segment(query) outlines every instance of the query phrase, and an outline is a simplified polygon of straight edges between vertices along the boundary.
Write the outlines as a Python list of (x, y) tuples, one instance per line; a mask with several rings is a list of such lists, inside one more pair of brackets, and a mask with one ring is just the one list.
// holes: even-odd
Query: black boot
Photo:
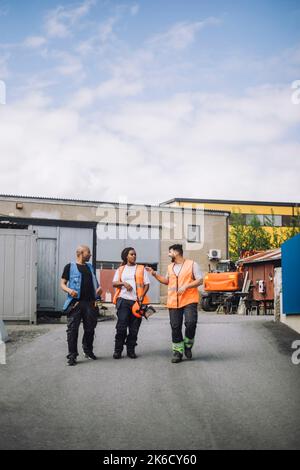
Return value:
[(182, 361), (182, 359), (183, 355), (178, 351), (174, 351), (173, 356), (171, 362), (174, 363), (178, 363)]
[(113, 356), (114, 359), (120, 359), (122, 356), (122, 350), (115, 350)]
[(84, 354), (85, 358), (95, 360), (97, 360), (97, 358), (93, 352), (85, 352)]
[(68, 360), (67, 364), (69, 365), (67, 366), (73, 366), (77, 365), (77, 363), (76, 358), (72, 357), (71, 356)]
[(132, 359), (136, 359), (137, 358), (137, 354), (136, 356), (134, 349), (128, 349), (127, 352), (127, 356)]
[(192, 351), (191, 347), (187, 347), (185, 346), (184, 352), (187, 359), (191, 360), (192, 358)]

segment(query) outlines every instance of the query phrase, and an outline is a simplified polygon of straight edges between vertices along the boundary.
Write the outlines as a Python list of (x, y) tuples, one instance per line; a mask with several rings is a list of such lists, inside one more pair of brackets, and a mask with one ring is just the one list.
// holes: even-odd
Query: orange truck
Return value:
[(215, 270), (207, 273), (204, 278), (204, 292), (202, 293), (201, 304), (202, 309), (206, 311), (215, 311), (220, 304), (223, 304), (226, 298), (230, 298), (232, 302), (238, 301), (239, 297), (234, 295), (235, 292), (239, 292), (242, 288), (243, 284), (244, 276), (242, 271), (238, 271), (234, 263), (229, 260), (222, 260), (217, 263)]

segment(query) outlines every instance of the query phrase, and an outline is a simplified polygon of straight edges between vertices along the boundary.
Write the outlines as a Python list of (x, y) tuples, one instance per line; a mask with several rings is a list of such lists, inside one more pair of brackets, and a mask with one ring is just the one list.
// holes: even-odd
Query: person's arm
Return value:
[(138, 298), (139, 303), (141, 304), (143, 301), (145, 296), (149, 289), (150, 285), (151, 284), (145, 284), (144, 287), (143, 293), (141, 297)]
[(100, 285), (96, 290), (96, 295), (97, 297), (101, 297), (101, 295), (103, 291)]
[[(120, 282), (118, 278), (117, 280), (113, 280), (113, 286), (114, 288), (118, 288), (125, 287), (127, 291), (132, 291), (133, 288), (132, 287), (129, 283), (121, 281)], [(118, 272), (117, 270), (116, 274), (116, 276)]]
[(78, 294), (75, 290), (71, 289), (67, 286), (68, 280), (63, 278), (61, 278), (60, 286), (62, 290), (70, 295), (71, 295), (71, 297), (75, 298), (79, 295)]
[(169, 284), (169, 279), (165, 277), (162, 276), (155, 271), (150, 267), (145, 267), (146, 271), (148, 272), (156, 279), (162, 284), (167, 285)]
[(197, 279), (192, 282), (188, 284), (184, 285), (180, 288), (177, 290), (178, 294), (180, 294), (186, 291), (187, 289), (199, 287), (203, 282), (203, 279)]

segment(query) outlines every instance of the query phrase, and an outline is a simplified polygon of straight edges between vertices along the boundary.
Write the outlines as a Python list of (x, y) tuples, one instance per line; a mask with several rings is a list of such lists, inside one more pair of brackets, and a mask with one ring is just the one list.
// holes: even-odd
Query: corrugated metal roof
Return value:
[(243, 258), (238, 261), (239, 264), (249, 264), (261, 262), (265, 262), (279, 260), (281, 259), (281, 248), (275, 248), (277, 249), (273, 249), (258, 253), (255, 254), (246, 258)]
[(243, 205), (248, 205), (277, 206), (300, 207), (300, 202), (292, 202), (270, 201), (253, 201), (243, 200), (209, 199), (186, 198), (174, 198), (160, 203), (161, 207), (162, 206), (170, 204), (176, 202), (199, 203), (211, 203), (222, 204)]
[[(161, 210), (174, 210), (179, 212), (187, 209), (192, 211), (193, 210), (202, 210), (198, 209), (175, 207), (164, 207), (147, 204), (129, 203), (131, 202), (123, 203), (106, 201), (84, 200), (76, 199), (60, 198), (50, 197), (34, 196), (12, 195), (4, 194), (0, 194), (0, 201), (1, 199), (24, 200), (41, 202), (60, 203), (67, 203), (79, 205), (82, 204), (87, 205), (106, 204), (115, 206), (122, 205), (129, 207), (140, 207), (155, 208)], [(217, 215), (223, 215), (230, 216), (230, 211), (217, 210), (209, 209), (204, 209), (204, 213), (208, 214)]]

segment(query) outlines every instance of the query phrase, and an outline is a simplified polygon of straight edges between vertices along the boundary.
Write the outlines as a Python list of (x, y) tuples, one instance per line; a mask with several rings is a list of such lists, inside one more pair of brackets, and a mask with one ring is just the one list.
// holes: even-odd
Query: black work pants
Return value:
[(142, 319), (134, 316), (131, 310), (132, 306), (136, 302), (122, 298), (118, 298), (117, 303), (117, 320), (115, 340), (115, 351), (121, 352), (125, 343), (127, 346), (127, 350), (133, 350), (137, 344), (137, 339), (138, 333)]
[(93, 301), (79, 301), (74, 304), (74, 307), (70, 309), (67, 315), (67, 328), (68, 354), (67, 358), (76, 358), (78, 355), (78, 337), (79, 327), (82, 319), (84, 332), (82, 343), (83, 351), (90, 354), (93, 350), (93, 346), (94, 334), (97, 323), (98, 311)]
[(172, 333), (172, 343), (181, 343), (183, 340), (182, 328), (183, 320), (184, 317), (185, 331), (185, 337), (193, 340), (195, 336), (197, 324), (198, 314), (197, 308), (198, 304), (196, 303), (192, 303), (180, 308), (170, 308), (169, 311), (170, 322)]

